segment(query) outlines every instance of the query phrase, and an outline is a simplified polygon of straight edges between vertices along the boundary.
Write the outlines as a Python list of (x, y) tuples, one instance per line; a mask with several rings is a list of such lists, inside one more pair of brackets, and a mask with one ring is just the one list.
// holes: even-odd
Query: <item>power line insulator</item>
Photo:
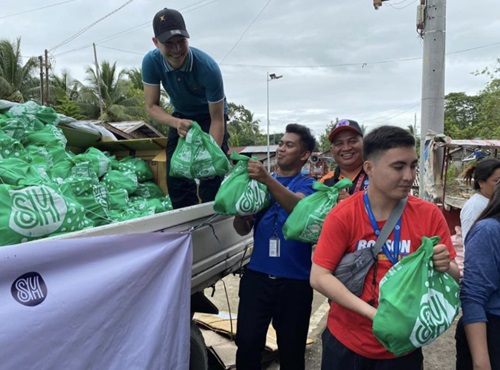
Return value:
[(382, 2), (384, 1), (388, 1), (386, 0), (373, 0), (373, 5), (376, 11), (377, 9), (378, 11), (378, 8), (382, 6)]

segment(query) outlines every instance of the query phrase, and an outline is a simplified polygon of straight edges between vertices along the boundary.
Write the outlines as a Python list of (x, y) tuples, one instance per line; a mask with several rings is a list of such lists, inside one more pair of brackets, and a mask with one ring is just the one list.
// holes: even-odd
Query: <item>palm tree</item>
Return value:
[[(127, 73), (124, 69), (118, 72), (116, 62), (112, 64), (103, 60), (100, 73), (100, 80), (98, 79), (97, 74), (94, 68), (88, 67), (86, 71), (88, 77), (85, 79), (91, 84), (82, 88), (80, 101), (82, 110), (86, 116), (103, 120), (106, 122), (123, 121), (137, 119), (142, 119), (144, 115), (144, 104), (139, 94), (134, 94), (133, 84), (130, 80), (126, 79)], [(102, 114), (98, 111), (102, 103)], [(103, 97), (100, 103), (99, 94)]]
[(0, 40), (0, 98), (17, 102), (23, 102), (29, 99), (36, 99), (40, 98), (39, 83), (39, 79), (34, 76), (37, 63), (36, 57), (31, 57), (23, 65), (23, 58), (21, 54), (21, 39), (17, 38), (14, 44), (6, 40)]
[(51, 105), (57, 105), (62, 100), (66, 99), (76, 101), (79, 99), (80, 94), (80, 90), (83, 86), (81, 82), (72, 78), (67, 70), (63, 70), (60, 76), (55, 75), (54, 74), (50, 80), (50, 94)]
[(139, 90), (143, 91), (144, 87), (144, 85), (142, 79), (142, 73), (140, 69), (138, 68), (135, 68), (128, 70), (125, 72), (129, 79), (132, 84), (133, 88)]
[(259, 120), (255, 120), (252, 112), (251, 112), (242, 105), (237, 105), (230, 102), (228, 104), (228, 114), (229, 118), (228, 125), (228, 129), (230, 136), (229, 145), (233, 146), (256, 145), (262, 144), (262, 136), (260, 133), (259, 124)]

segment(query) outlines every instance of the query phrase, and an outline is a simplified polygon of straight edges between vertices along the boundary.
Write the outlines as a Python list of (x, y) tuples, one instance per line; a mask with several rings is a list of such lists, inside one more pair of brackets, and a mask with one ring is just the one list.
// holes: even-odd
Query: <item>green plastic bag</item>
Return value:
[(17, 140), (11, 137), (0, 132), (0, 159), (9, 158), (22, 158), (26, 156), (26, 151), (23, 145)]
[(135, 173), (138, 181), (141, 182), (152, 180), (154, 177), (153, 173), (151, 169), (145, 161), (141, 158), (128, 156), (123, 158), (118, 161), (114, 160), (111, 160), (112, 169), (117, 170), (123, 172), (131, 172)]
[(353, 185), (349, 179), (344, 178), (331, 187), (317, 181), (312, 184), (316, 192), (300, 200), (288, 217), (283, 227), (283, 233), (286, 240), (293, 239), (308, 243), (317, 243), (325, 218), (332, 208), (337, 204), (338, 194), (344, 189), (348, 188)]
[(47, 177), (42, 177), (35, 167), (23, 159), (13, 158), (5, 158), (0, 161), (0, 182), (4, 184), (13, 185), (22, 185), (20, 186), (37, 185), (42, 184), (48, 180), (51, 180)]
[(0, 235), (0, 245), (11, 245), (79, 230), (94, 226), (93, 222), (85, 216), (85, 210), (76, 200), (60, 193), (58, 187), (44, 185), (24, 187), (0, 184)]
[(127, 195), (133, 194), (137, 190), (138, 186), (138, 182), (136, 174), (134, 172), (126, 171), (128, 172), (123, 172), (115, 170), (111, 170), (104, 175), (101, 182), (106, 186), (109, 191), (120, 189), (126, 190)]
[(62, 183), (58, 185), (64, 195), (75, 199), (84, 207), (86, 216), (93, 221), (95, 226), (98, 226), (110, 223), (109, 210), (109, 196), (106, 187), (102, 184), (97, 184), (90, 178), (82, 177), (78, 178), (70, 177)]
[(23, 140), (23, 144), (26, 146), (31, 145), (41, 146), (44, 147), (57, 146), (65, 148), (67, 144), (67, 140), (62, 130), (55, 126), (48, 125), (39, 130), (28, 132)]
[(29, 101), (24, 103), (16, 105), (10, 108), (8, 112), (8, 116), (17, 117), (21, 116), (29, 120), (34, 127), (35, 130), (39, 130), (45, 125), (52, 125), (57, 126), (60, 120), (59, 116), (55, 110), (51, 107), (47, 107), (39, 105), (33, 101)]
[(171, 159), (169, 175), (176, 177), (183, 177), (193, 179), (197, 178), (200, 179), (220, 175), (224, 175), (229, 172), (230, 166), (228, 158), (210, 135), (202, 130), (198, 123), (193, 121), (191, 126), (185, 138), (179, 138), (178, 143)]
[(6, 135), (11, 137), (21, 142), (25, 139), (27, 132), (30, 132), (34, 130), (34, 124), (24, 117), (15, 117), (5, 116), (0, 118), (0, 131)]
[(72, 158), (75, 163), (86, 162), (90, 162), (98, 178), (101, 178), (105, 174), (111, 169), (111, 165), (110, 160), (103, 152), (96, 148), (90, 147), (84, 153), (76, 155)]
[[(119, 188), (110, 190), (111, 189), (107, 188), (108, 193), (109, 209), (109, 214), (112, 219), (116, 219), (116, 211), (121, 212), (125, 211), (129, 206), (130, 201), (129, 196), (127, 190)], [(126, 219), (134, 218), (135, 217), (130, 217)]]
[(160, 187), (153, 182), (151, 181), (147, 181), (143, 183), (139, 183), (136, 191), (132, 194), (131, 195), (135, 197), (141, 197), (146, 199), (159, 198), (165, 197), (164, 196), (163, 192)]
[(379, 305), (373, 321), (373, 332), (375, 336), (384, 346), (388, 350), (396, 356), (400, 356), (418, 348), (431, 343), (449, 328), (459, 312), (460, 305), (459, 294), (459, 284), (447, 273), (443, 273), (434, 269), (432, 260), (433, 248), (439, 241), (439, 237), (428, 238), (424, 236), (422, 240), (422, 244), (415, 252), (404, 258), (389, 270), (380, 283)]
[(255, 214), (266, 207), (269, 203), (268, 191), (266, 186), (249, 177), (248, 172), (248, 161), (251, 159), (247, 156), (238, 154), (233, 152), (230, 156), (231, 160), (238, 161), (230, 174), (222, 183), (216, 195), (213, 208), (217, 213), (225, 215), (238, 215), (242, 216)]

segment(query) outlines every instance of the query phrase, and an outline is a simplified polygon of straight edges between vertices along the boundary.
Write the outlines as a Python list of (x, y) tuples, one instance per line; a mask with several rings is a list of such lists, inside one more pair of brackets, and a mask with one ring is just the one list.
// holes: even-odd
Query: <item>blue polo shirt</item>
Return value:
[(217, 103), (224, 99), (224, 113), (227, 113), (227, 106), (224, 92), (222, 76), (220, 69), (215, 60), (201, 50), (190, 47), (185, 63), (180, 69), (175, 69), (169, 65), (158, 48), (147, 53), (143, 59), (142, 66), (142, 75), (143, 83), (147, 85), (159, 86), (161, 84), (170, 98), (170, 104), (174, 107), (174, 111), (186, 116), (209, 115), (209, 110), (208, 103)]
[[(248, 268), (255, 271), (284, 278), (303, 280), (309, 280), (312, 261), (311, 263), (312, 244), (302, 242), (295, 240), (285, 240), (282, 230), (283, 226), (289, 214), (274, 200), (272, 205), (262, 217), (254, 230), (254, 248)], [(315, 179), (298, 174), (297, 180), (292, 177), (277, 177), (277, 180), (291, 191), (295, 193), (299, 192), (308, 195), (315, 193), (312, 185)], [(269, 240), (274, 234), (275, 227), (277, 235), (280, 239), (280, 257), (269, 257)]]

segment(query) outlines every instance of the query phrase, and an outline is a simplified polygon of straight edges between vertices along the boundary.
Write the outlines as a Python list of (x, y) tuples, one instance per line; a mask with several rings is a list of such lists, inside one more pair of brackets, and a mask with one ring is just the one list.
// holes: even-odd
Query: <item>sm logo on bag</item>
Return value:
[(41, 275), (36, 272), (28, 272), (17, 278), (13, 283), (11, 287), (11, 293), (14, 299), (19, 303), (26, 306), (36, 306), (42, 303), (47, 296), (47, 287)]

